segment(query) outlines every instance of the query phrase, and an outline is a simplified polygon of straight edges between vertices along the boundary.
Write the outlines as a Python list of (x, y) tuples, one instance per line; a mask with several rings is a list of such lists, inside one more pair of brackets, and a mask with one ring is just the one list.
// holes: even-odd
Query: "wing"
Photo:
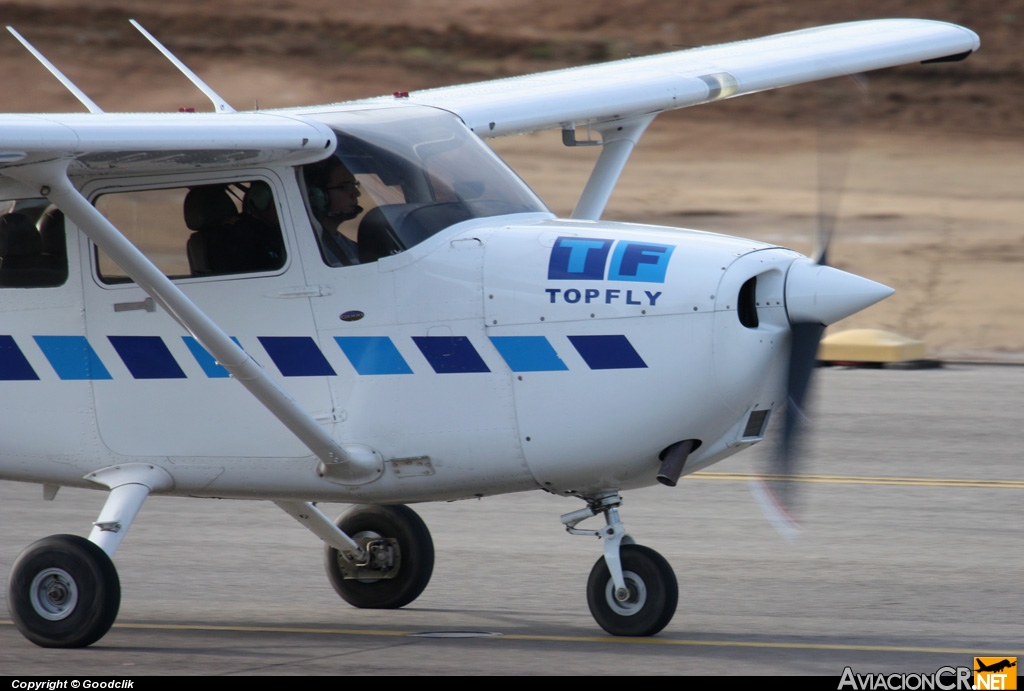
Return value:
[(208, 113), (169, 113), (135, 114), (118, 113), (80, 114), (0, 115), (0, 197), (34, 196), (35, 191), (18, 182), (17, 169), (58, 161), (65, 162), (69, 177), (84, 174), (163, 172), (193, 170), (200, 168), (225, 169), (276, 163), (299, 165), (321, 159), (333, 150), (336, 140), (332, 131), (323, 125), (280, 114), (250, 113), (225, 115)]
[(0, 168), (23, 166), (56, 159), (68, 160), (71, 173), (79, 169), (100, 175), (105, 169), (141, 170), (147, 167), (172, 169), (191, 166), (230, 167), (277, 162), (298, 164), (322, 158), (334, 147), (334, 135), (327, 127), (280, 113), (273, 114), (264, 112), (226, 115), (206, 113), (132, 113), (0, 115)]
[[(927, 20), (892, 19), (857, 22), (808, 29), (740, 42), (460, 86), (413, 92), (408, 101), (441, 108), (459, 115), (480, 137), (490, 137), (628, 119), (774, 88), (921, 61), (963, 58), (980, 47), (980, 38), (973, 32), (957, 25)], [(393, 97), (357, 101), (360, 105), (395, 101)]]

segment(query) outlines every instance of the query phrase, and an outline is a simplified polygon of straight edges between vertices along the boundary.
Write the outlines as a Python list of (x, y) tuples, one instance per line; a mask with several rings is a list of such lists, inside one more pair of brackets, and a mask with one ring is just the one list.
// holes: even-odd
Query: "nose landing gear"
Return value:
[[(579, 535), (593, 535), (604, 538), (604, 556), (595, 563), (588, 580), (587, 597), (591, 613), (599, 625), (611, 635), (641, 637), (656, 635), (672, 620), (678, 601), (678, 584), (671, 566), (659, 553), (647, 547), (639, 545), (627, 534), (618, 514), (621, 498), (616, 492), (587, 499), (588, 507), (565, 515), (561, 519), (568, 532)], [(576, 525), (586, 519), (594, 516), (603, 512), (607, 525), (601, 530), (577, 530)]]
[(632, 544), (621, 546), (620, 555), (626, 590), (625, 597), (621, 598), (611, 576), (606, 560), (602, 558), (596, 562), (588, 580), (587, 591), (588, 602), (592, 615), (600, 626), (609, 633), (620, 636), (649, 636), (657, 634), (671, 621), (677, 605), (678, 593), (677, 581), (670, 565), (659, 553), (645, 546)]

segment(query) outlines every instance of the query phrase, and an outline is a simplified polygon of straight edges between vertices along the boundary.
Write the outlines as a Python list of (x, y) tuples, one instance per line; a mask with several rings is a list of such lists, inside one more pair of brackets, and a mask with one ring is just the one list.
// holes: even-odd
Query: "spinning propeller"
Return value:
[(816, 241), (812, 259), (795, 261), (787, 275), (785, 293), (786, 306), (791, 328), (791, 341), (787, 377), (787, 398), (781, 436), (769, 462), (767, 472), (751, 484), (752, 491), (766, 516), (780, 534), (791, 542), (800, 531), (799, 524), (793, 514), (797, 472), (800, 459), (802, 438), (809, 422), (806, 407), (820, 342), (827, 325), (853, 314), (891, 295), (894, 291), (886, 286), (830, 267), (827, 260), (856, 124), (862, 114), (867, 92), (866, 78), (862, 75), (852, 75), (840, 81), (846, 86), (852, 84), (854, 89), (844, 88), (846, 101), (853, 97), (858, 102), (845, 107), (827, 109), (848, 118), (836, 127), (830, 127), (822, 120), (819, 124), (818, 186), (818, 207)]

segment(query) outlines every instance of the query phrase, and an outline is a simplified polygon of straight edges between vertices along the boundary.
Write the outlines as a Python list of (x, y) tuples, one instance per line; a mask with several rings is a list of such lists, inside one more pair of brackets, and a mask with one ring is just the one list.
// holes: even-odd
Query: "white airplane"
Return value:
[[(826, 266), (824, 244), (814, 259), (766, 243), (702, 232), (600, 221), (603, 209), (631, 152), (657, 113), (778, 87), (909, 63), (963, 59), (980, 46), (977, 34), (956, 25), (921, 20), (878, 20), (811, 29), (735, 43), (527, 76), (317, 107), (238, 113), (146, 33), (213, 102), (215, 113), (107, 114), (23, 40), (90, 112), (0, 116), (0, 389), (6, 402), (0, 425), (0, 479), (39, 483), (50, 500), (62, 485), (110, 490), (89, 538), (56, 534), (33, 543), (18, 557), (9, 579), (8, 606), (21, 633), (41, 647), (83, 647), (102, 638), (117, 617), (121, 589), (112, 557), (149, 494), (270, 500), (324, 540), (328, 577), (339, 595), (357, 608), (399, 608), (413, 601), (427, 586), (435, 557), (429, 530), (407, 504), (538, 490), (580, 499), (585, 505), (560, 517), (568, 532), (605, 538), (586, 590), (596, 623), (613, 635), (650, 636), (669, 624), (677, 604), (676, 577), (663, 556), (634, 542), (618, 515), (622, 490), (676, 481), (760, 441), (774, 412), (801, 405), (822, 328), (891, 294), (890, 288)], [(557, 219), (482, 140), (554, 128), (573, 147), (578, 126), (600, 134), (601, 154), (570, 218)], [(334, 522), (315, 506), (330, 501), (356, 505)], [(577, 525), (600, 514), (605, 525), (589, 531)]]

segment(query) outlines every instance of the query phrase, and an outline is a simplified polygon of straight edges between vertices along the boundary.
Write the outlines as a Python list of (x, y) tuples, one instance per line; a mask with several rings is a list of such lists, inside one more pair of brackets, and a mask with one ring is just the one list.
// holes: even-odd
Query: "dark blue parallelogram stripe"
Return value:
[(311, 337), (259, 337), (258, 339), (282, 374), (287, 377), (302, 376), (336, 376), (336, 373)]
[(109, 340), (134, 378), (139, 379), (178, 379), (186, 376), (160, 336), (108, 336)]
[(570, 341), (590, 368), (595, 370), (644, 368), (648, 366), (633, 347), (625, 335), (585, 335), (583, 336), (568, 336)]
[(415, 343), (436, 373), (485, 373), (491, 371), (466, 336), (445, 336), (443, 337), (412, 337)]
[(25, 380), (39, 380), (38, 376), (14, 340), (13, 336), (4, 335), (0, 337), (0, 380), (8, 381)]

